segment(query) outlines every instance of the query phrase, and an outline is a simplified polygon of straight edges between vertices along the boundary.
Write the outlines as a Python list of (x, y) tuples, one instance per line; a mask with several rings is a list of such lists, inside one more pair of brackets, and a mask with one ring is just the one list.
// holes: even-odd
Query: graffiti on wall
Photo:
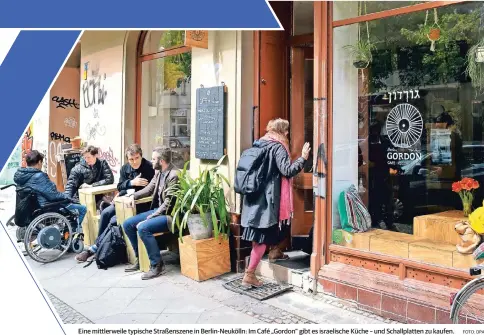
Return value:
[(52, 99), (52, 101), (56, 102), (57, 104), (56, 108), (60, 108), (65, 109), (68, 107), (74, 107), (75, 109), (79, 109), (79, 105), (76, 101), (75, 99), (69, 98), (69, 99), (62, 97), (54, 96)]
[(99, 152), (99, 156), (100, 158), (105, 160), (109, 165), (114, 174), (117, 174), (120, 163), (118, 159), (115, 156), (111, 147), (108, 147), (108, 149), (104, 151), (100, 147)]
[(105, 126), (101, 125), (100, 122), (96, 122), (92, 127), (90, 123), (87, 124), (86, 129), (86, 137), (87, 141), (92, 140), (96, 140), (96, 137), (99, 136), (104, 136), (106, 132), (106, 130)]
[(66, 117), (64, 120), (64, 126), (71, 128), (76, 128), (78, 123), (74, 117)]
[(119, 105), (120, 99), (113, 99), (121, 93), (118, 91), (119, 85), (120, 73), (111, 70), (115, 67), (110, 61), (106, 68), (103, 64), (110, 60), (111, 55), (107, 56), (97, 54), (91, 59), (83, 61), (83, 72), (81, 86), (81, 98), (83, 106), (81, 120), (80, 119), (81, 136), (84, 141), (99, 148), (99, 158), (106, 160), (115, 175), (119, 174), (120, 164), (120, 143), (114, 142), (119, 137), (119, 127), (113, 127), (113, 118), (117, 111), (121, 109)]
[(70, 143), (70, 137), (66, 136), (63, 134), (58, 133), (54, 132), (51, 132), (50, 135), (50, 137), (52, 141), (57, 140), (63, 141), (67, 143)]
[(53, 178), (56, 178), (57, 174), (57, 158), (56, 156), (62, 153), (62, 143), (60, 142), (51, 141), (49, 145), (48, 158), (49, 164), (48, 172), (49, 176)]
[[(106, 74), (100, 74), (99, 68), (91, 69), (91, 77), (88, 79), (86, 74), (85, 79), (82, 85), (82, 91), (84, 106), (85, 108), (89, 108), (93, 106), (100, 105), (104, 105), (106, 97), (108, 93), (105, 87), (104, 83), (106, 79)], [(85, 73), (87, 73), (89, 62), (85, 64)]]
[(26, 167), (27, 165), (26, 166), (25, 156), (32, 150), (33, 144), (33, 123), (31, 123), (24, 134), (23, 138), (22, 139), (22, 150), (21, 155), (22, 159), (21, 163), (21, 167)]

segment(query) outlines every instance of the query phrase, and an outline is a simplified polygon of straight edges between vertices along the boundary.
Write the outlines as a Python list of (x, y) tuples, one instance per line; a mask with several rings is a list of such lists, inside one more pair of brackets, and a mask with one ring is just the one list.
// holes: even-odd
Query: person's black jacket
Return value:
[(300, 157), (291, 164), (289, 155), (283, 145), (273, 141), (259, 140), (254, 143), (254, 146), (264, 147), (268, 149), (266, 159), (269, 159), (268, 170), (268, 179), (265, 184), (264, 190), (256, 194), (244, 196), (241, 217), (241, 225), (244, 227), (267, 228), (279, 223), (280, 194), (281, 192), (281, 176), (292, 178), (302, 171), (306, 161), (303, 157)]
[(94, 187), (99, 186), (113, 184), (114, 182), (114, 177), (111, 169), (106, 161), (101, 159), (97, 159), (95, 164), (91, 167), (83, 159), (72, 169), (65, 188), (65, 195), (69, 198), (78, 203), (79, 201), (78, 191), (80, 186), (85, 183)]
[(152, 163), (142, 157), (142, 162), (138, 169), (133, 169), (129, 163), (125, 164), (121, 169), (120, 174), (120, 178), (118, 183), (117, 188), (119, 192), (119, 196), (123, 196), (126, 195), (128, 189), (133, 189), (136, 191), (143, 189), (143, 186), (131, 186), (130, 181), (134, 179), (141, 174), (141, 178), (145, 179), (149, 182), (154, 178), (155, 172), (153, 168)]

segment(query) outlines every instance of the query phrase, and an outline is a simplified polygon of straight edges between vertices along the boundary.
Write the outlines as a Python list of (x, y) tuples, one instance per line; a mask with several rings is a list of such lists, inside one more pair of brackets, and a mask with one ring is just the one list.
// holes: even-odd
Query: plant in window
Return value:
[[(370, 40), (369, 25), (367, 20), (366, 25), (366, 34), (367, 32), (366, 40), (362, 38), (361, 33), (360, 24), (358, 24), (358, 40), (355, 44), (351, 45), (347, 45), (342, 48), (348, 51), (354, 60), (353, 65), (358, 69), (362, 69), (367, 68), (372, 61), (372, 52), (375, 48), (374, 44)], [(358, 2), (358, 15), (360, 16), (367, 13), (366, 6), (366, 1)], [(362, 13), (362, 2), (364, 5), (364, 13)]]
[(173, 229), (175, 225), (179, 232), (181, 241), (184, 232), (187, 228), (194, 240), (212, 238), (212, 233), (216, 239), (220, 234), (226, 235), (229, 227), (228, 210), (228, 203), (224, 193), (224, 183), (228, 186), (230, 186), (228, 179), (219, 171), (222, 162), (226, 156), (223, 156), (213, 168), (207, 168), (203, 171), (200, 170), (199, 174), (196, 178), (192, 178), (187, 170), (188, 161), (179, 173), (179, 185), (170, 187), (168, 190), (173, 193), (176, 200), (172, 213), (173, 221)]
[(348, 45), (344, 47), (352, 56), (354, 60), (353, 65), (358, 69), (363, 69), (368, 67), (372, 60), (372, 52), (375, 48), (373, 44), (369, 40), (367, 41), (363, 40), (359, 40), (356, 44), (352, 45)]
[(477, 95), (484, 92), (484, 37), (478, 43), (472, 46), (469, 50), (467, 54), (467, 65), (466, 72), (471, 79), (472, 85), (476, 90)]

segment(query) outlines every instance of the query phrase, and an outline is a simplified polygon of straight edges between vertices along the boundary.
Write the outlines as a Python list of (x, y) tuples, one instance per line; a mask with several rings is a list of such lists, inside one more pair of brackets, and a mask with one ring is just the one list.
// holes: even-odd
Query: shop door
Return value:
[[(292, 159), (300, 157), (302, 148), (305, 142), (311, 143), (312, 150), (314, 150), (313, 137), (314, 124), (313, 113), (313, 63), (314, 53), (312, 47), (293, 47), (291, 50), (291, 76), (290, 99), (290, 144)], [(313, 154), (311, 151), (310, 156), (303, 171), (293, 179), (294, 215), (291, 230), (291, 235), (293, 239), (299, 236), (308, 234), (313, 223), (313, 213), (314, 207), (313, 202), (312, 169), (313, 164), (312, 159)]]

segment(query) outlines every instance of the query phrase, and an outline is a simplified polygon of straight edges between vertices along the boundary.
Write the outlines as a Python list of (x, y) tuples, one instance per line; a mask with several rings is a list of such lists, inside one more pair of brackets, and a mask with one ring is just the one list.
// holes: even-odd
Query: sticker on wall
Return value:
[(88, 66), (89, 62), (85, 62), (87, 63), (84, 63), (83, 80), (87, 80), (88, 74)]
[(396, 106), (391, 110), (387, 118), (386, 127), (387, 133), (390, 140), (393, 145), (398, 148), (410, 148), (416, 144), (421, 138), (423, 130), (423, 120), (421, 114), (416, 107), (408, 103), (404, 103)]

